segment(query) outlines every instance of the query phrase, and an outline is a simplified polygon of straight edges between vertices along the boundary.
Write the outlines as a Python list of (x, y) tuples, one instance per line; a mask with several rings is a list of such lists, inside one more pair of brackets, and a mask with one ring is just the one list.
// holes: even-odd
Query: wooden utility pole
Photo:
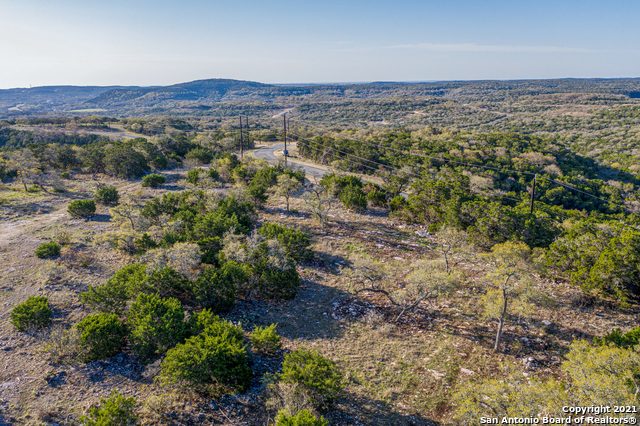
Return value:
[(242, 116), (239, 116), (240, 126), (240, 151), (241, 159), (243, 156), (243, 142), (242, 125), (243, 125), (242, 120)]
[(286, 114), (287, 113), (283, 114), (283, 120), (284, 148), (283, 154), (284, 156), (284, 167), (287, 168), (287, 158), (288, 154), (287, 147), (287, 125)]
[(248, 116), (245, 116), (245, 125), (246, 131), (247, 147), (249, 150), (249, 142), (250, 144), (249, 137), (249, 127)]
[(535, 174), (534, 177), (532, 187), (530, 205), (530, 214), (532, 214), (534, 209), (534, 201), (536, 184), (537, 174)]

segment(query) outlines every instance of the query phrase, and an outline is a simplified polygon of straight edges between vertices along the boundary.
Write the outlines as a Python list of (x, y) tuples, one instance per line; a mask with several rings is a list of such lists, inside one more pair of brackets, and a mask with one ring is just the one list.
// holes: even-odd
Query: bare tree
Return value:
[(281, 196), (285, 198), (287, 211), (289, 211), (289, 204), (290, 198), (294, 192), (298, 190), (301, 186), (301, 183), (296, 179), (286, 174), (280, 174), (277, 178), (277, 184), (275, 190), (276, 195)]
[(436, 299), (441, 295), (449, 293), (456, 288), (459, 282), (459, 275), (445, 272), (442, 268), (442, 263), (437, 260), (425, 259), (417, 263), (412, 271), (404, 277), (404, 281), (400, 287), (397, 286), (397, 278), (389, 270), (387, 266), (364, 255), (359, 254), (352, 258), (352, 267), (345, 270), (345, 274), (351, 278), (357, 286), (354, 290), (356, 294), (367, 292), (383, 294), (398, 311), (395, 321), (399, 321), (401, 317), (417, 308), (423, 302)]
[(39, 162), (29, 147), (24, 149), (17, 150), (9, 154), (8, 161), (8, 169), (16, 170), (22, 184), (23, 184), (25, 191), (28, 191), (27, 182), (32, 182), (33, 180), (39, 172), (40, 163)]
[(305, 193), (303, 195), (303, 199), (307, 208), (308, 208), (312, 215), (316, 217), (320, 223), (321, 227), (321, 232), (325, 233), (325, 226), (328, 220), (329, 213), (334, 203), (334, 199), (326, 188), (317, 184), (312, 184), (305, 189)]
[(528, 297), (532, 293), (528, 291), (529, 283), (528, 279), (530, 271), (530, 249), (525, 243), (508, 241), (502, 244), (495, 245), (490, 252), (482, 255), (483, 259), (492, 265), (492, 270), (486, 276), (489, 288), (483, 300), (486, 316), (496, 318), (498, 322), (498, 326), (494, 346), (494, 350), (498, 352), (503, 329), (509, 306), (514, 301), (514, 307), (521, 308), (526, 305)]

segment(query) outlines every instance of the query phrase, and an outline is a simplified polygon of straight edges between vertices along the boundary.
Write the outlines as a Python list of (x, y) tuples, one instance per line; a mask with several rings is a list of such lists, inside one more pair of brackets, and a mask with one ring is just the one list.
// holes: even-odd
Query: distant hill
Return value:
[(65, 114), (70, 113), (99, 114), (117, 116), (187, 113), (197, 110), (205, 110), (225, 104), (234, 105), (241, 103), (278, 103), (284, 105), (299, 105), (303, 103), (356, 101), (362, 100), (435, 98), (453, 100), (461, 102), (559, 93), (582, 93), (637, 97), (640, 92), (640, 79), (569, 79), (547, 80), (427, 82), (422, 83), (382, 82), (356, 84), (278, 85), (228, 79), (206, 79), (166, 86), (139, 87), (135, 86), (54, 86), (0, 90), (0, 118)]

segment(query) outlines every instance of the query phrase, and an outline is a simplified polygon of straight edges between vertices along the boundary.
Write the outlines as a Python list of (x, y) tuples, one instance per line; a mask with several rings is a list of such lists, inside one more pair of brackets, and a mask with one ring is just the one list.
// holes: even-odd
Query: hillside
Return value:
[[(110, 88), (82, 101), (83, 112), (30, 118), (20, 111), (0, 123), (0, 298), (0, 366), (0, 424), (79, 426), (111, 409), (124, 421), (146, 425), (205, 424), (279, 426), (295, 416), (315, 425), (477, 425), (484, 419), (566, 417), (563, 407), (601, 406), (637, 407), (640, 364), (640, 102), (634, 93), (638, 80), (583, 80), (286, 86), (224, 80), (207, 80), (166, 87)], [(282, 117), (271, 117), (290, 105), (287, 167), (283, 167)], [(95, 114), (108, 108), (142, 114), (125, 117)], [(612, 422), (637, 420), (637, 413), (624, 410)], [(239, 137), (239, 114), (249, 118)]]
[(323, 103), (349, 109), (354, 108), (350, 103), (356, 102), (365, 113), (364, 120), (375, 120), (377, 102), (402, 101), (412, 103), (417, 108), (434, 103), (454, 102), (464, 109), (470, 103), (481, 102), (490, 104), (506, 100), (517, 103), (529, 98), (563, 94), (591, 95), (612, 100), (636, 98), (640, 92), (640, 79), (624, 79), (488, 81), (413, 83), (384, 82), (355, 84), (273, 85), (254, 82), (225, 79), (208, 79), (166, 86), (144, 87), (92, 87), (58, 86), (0, 90), (0, 118), (52, 115), (76, 111), (80, 114), (98, 112), (108, 115), (117, 116), (172, 113), (189, 114), (197, 113), (199, 109), (207, 111), (216, 110), (221, 103), (238, 105), (250, 111), (256, 107), (255, 102), (275, 102), (283, 105), (319, 108)]

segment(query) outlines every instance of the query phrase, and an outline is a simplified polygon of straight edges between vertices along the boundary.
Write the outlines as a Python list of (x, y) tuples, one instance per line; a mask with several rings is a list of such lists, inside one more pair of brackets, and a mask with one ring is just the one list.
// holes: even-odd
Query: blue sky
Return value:
[(28, 0), (14, 1), (0, 0), (0, 88), (65, 84), (78, 85), (162, 85), (207, 78), (231, 78), (272, 83), (516, 79), (579, 77), (640, 77), (640, 1), (489, 0), (392, 1), (328, 0), (321, 2), (288, 1), (142, 0)]

